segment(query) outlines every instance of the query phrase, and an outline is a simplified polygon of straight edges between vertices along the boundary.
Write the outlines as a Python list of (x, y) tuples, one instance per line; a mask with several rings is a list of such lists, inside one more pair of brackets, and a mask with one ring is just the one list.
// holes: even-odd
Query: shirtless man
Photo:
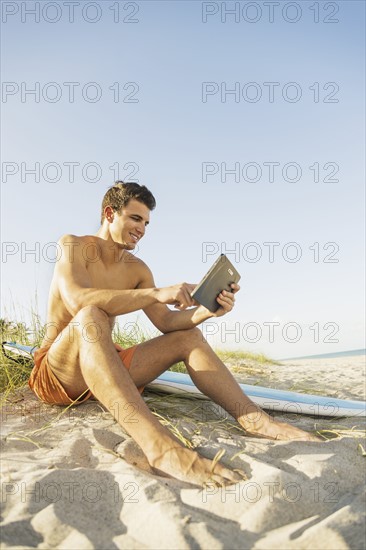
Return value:
[[(96, 234), (80, 237), (66, 235), (59, 240), (62, 254), (56, 265), (50, 291), (47, 324), (55, 332), (52, 336), (48, 333), (35, 357), (35, 366), (29, 383), (37, 395), (47, 403), (68, 404), (75, 400), (81, 402), (93, 395), (106, 407), (143, 450), (151, 466), (157, 472), (199, 485), (210, 479), (222, 485), (238, 481), (241, 477), (217, 462), (212, 473), (213, 462), (183, 446), (153, 415), (141, 397), (142, 389), (176, 362), (184, 361), (188, 372), (196, 386), (211, 399), (235, 417), (246, 434), (273, 439), (291, 440), (295, 439), (314, 440), (313, 436), (295, 427), (276, 421), (265, 413), (244, 394), (230, 372), (209, 346), (196, 326), (207, 319), (224, 315), (232, 310), (239, 286), (232, 284), (232, 292), (223, 291), (217, 299), (220, 306), (216, 314), (194, 303), (190, 295), (195, 285), (183, 283), (163, 288), (156, 288), (152, 273), (145, 263), (130, 253), (144, 235), (156, 201), (148, 189), (135, 183), (116, 182), (105, 194), (102, 205), (101, 226)], [(142, 310), (163, 335), (124, 351), (113, 343), (111, 334), (115, 316)], [(175, 311), (168, 308), (167, 304), (175, 306)]]

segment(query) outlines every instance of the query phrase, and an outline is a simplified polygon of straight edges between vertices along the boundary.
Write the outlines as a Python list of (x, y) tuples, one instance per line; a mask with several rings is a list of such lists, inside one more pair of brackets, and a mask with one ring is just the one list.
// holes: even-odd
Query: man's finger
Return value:
[(218, 298), (223, 302), (233, 307), (234, 303), (235, 300), (229, 296), (223, 295), (221, 292)]
[(197, 284), (195, 284), (185, 283), (185, 284), (188, 288), (189, 293), (191, 293), (194, 289), (195, 287), (196, 289)]
[(182, 292), (184, 301), (183, 303), (187, 304), (186, 305), (186, 307), (191, 307), (189, 306), (193, 305), (193, 300), (187, 288), (183, 288), (181, 292)]
[(191, 296), (191, 292), (192, 292), (196, 285), (186, 283), (182, 283), (180, 287), (177, 299), (178, 303), (180, 301), (181, 306), (190, 307), (194, 305), (194, 302)]
[(221, 293), (225, 298), (229, 298), (230, 300), (235, 301), (235, 297), (233, 292), (230, 292), (226, 290), (224, 290)]

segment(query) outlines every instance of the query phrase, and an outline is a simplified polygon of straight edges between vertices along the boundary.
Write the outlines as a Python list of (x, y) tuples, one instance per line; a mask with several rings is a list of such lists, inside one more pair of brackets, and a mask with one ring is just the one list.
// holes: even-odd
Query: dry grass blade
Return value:
[(232, 470), (237, 473), (239, 475), (240, 475), (243, 481), (247, 481), (248, 480), (248, 476), (241, 470), (236, 468)]
[(158, 418), (162, 425), (163, 425), (169, 429), (173, 435), (187, 447), (191, 449), (195, 448), (194, 447), (193, 443), (183, 435), (183, 434), (178, 428), (175, 424), (174, 424), (167, 418), (161, 414), (155, 411), (151, 412)]
[[(366, 429), (358, 429), (354, 427), (352, 428), (340, 428), (334, 427), (331, 429), (325, 429), (317, 430), (316, 433), (321, 436), (325, 439), (331, 439), (343, 437), (351, 437), (357, 439), (366, 437)], [(327, 437), (327, 434), (329, 434), (335, 437)]]
[(28, 437), (25, 435), (21, 435), (15, 432), (12, 432), (14, 433), (8, 435), (6, 438), (6, 439), (22, 441), (30, 443), (34, 445), (39, 449), (45, 448), (43, 447), (45, 446), (41, 445), (29, 437)]
[(366, 457), (366, 452), (363, 446), (364, 445), (362, 445), (359, 443), (357, 448), (360, 449), (361, 453), (362, 456)]
[[(86, 394), (90, 390), (86, 389), (79, 397), (79, 398), (75, 400), (67, 406), (61, 410), (62, 411), (58, 414), (50, 421), (45, 423), (42, 427), (32, 431), (27, 432), (27, 436), (33, 436), (42, 433), (53, 426), (73, 405), (77, 404), (78, 400)], [(19, 436), (20, 432), (11, 432), (7, 437), (11, 439), (24, 438), (25, 436), (20, 435)], [(29, 440), (32, 442), (34, 441)]]
[(216, 454), (212, 461), (211, 470), (211, 474), (214, 473), (214, 470), (217, 464), (222, 457), (223, 457), (226, 452), (226, 450), (224, 449), (220, 449)]
[(236, 459), (234, 458), (240, 457), (243, 453), (244, 455), (244, 449), (242, 449), (236, 453), (231, 457), (230, 461), (232, 461)]

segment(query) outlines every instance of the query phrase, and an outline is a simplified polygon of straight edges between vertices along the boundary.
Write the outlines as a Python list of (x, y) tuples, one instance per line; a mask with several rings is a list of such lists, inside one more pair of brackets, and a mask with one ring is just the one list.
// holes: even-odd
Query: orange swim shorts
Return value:
[[(50, 346), (37, 349), (34, 354), (34, 366), (29, 381), (29, 386), (41, 401), (48, 404), (67, 405), (72, 404), (80, 404), (87, 400), (93, 396), (92, 392), (88, 389), (76, 400), (71, 399), (67, 394), (61, 383), (49, 367), (47, 356)], [(121, 348), (118, 344), (115, 343), (116, 350), (122, 361), (125, 368), (129, 369), (131, 364), (132, 358), (136, 349), (136, 345), (126, 349)], [(144, 388), (142, 387), (138, 389), (141, 394)]]

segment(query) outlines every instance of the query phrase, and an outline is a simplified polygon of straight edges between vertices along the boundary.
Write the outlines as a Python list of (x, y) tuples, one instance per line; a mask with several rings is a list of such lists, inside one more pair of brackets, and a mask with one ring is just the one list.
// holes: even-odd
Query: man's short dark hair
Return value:
[(147, 206), (151, 210), (155, 209), (156, 203), (155, 199), (152, 194), (146, 187), (133, 182), (116, 181), (113, 186), (108, 189), (103, 198), (101, 212), (101, 225), (104, 220), (104, 211), (107, 206), (111, 206), (114, 211), (119, 213), (123, 207), (125, 207), (131, 199), (138, 200)]

